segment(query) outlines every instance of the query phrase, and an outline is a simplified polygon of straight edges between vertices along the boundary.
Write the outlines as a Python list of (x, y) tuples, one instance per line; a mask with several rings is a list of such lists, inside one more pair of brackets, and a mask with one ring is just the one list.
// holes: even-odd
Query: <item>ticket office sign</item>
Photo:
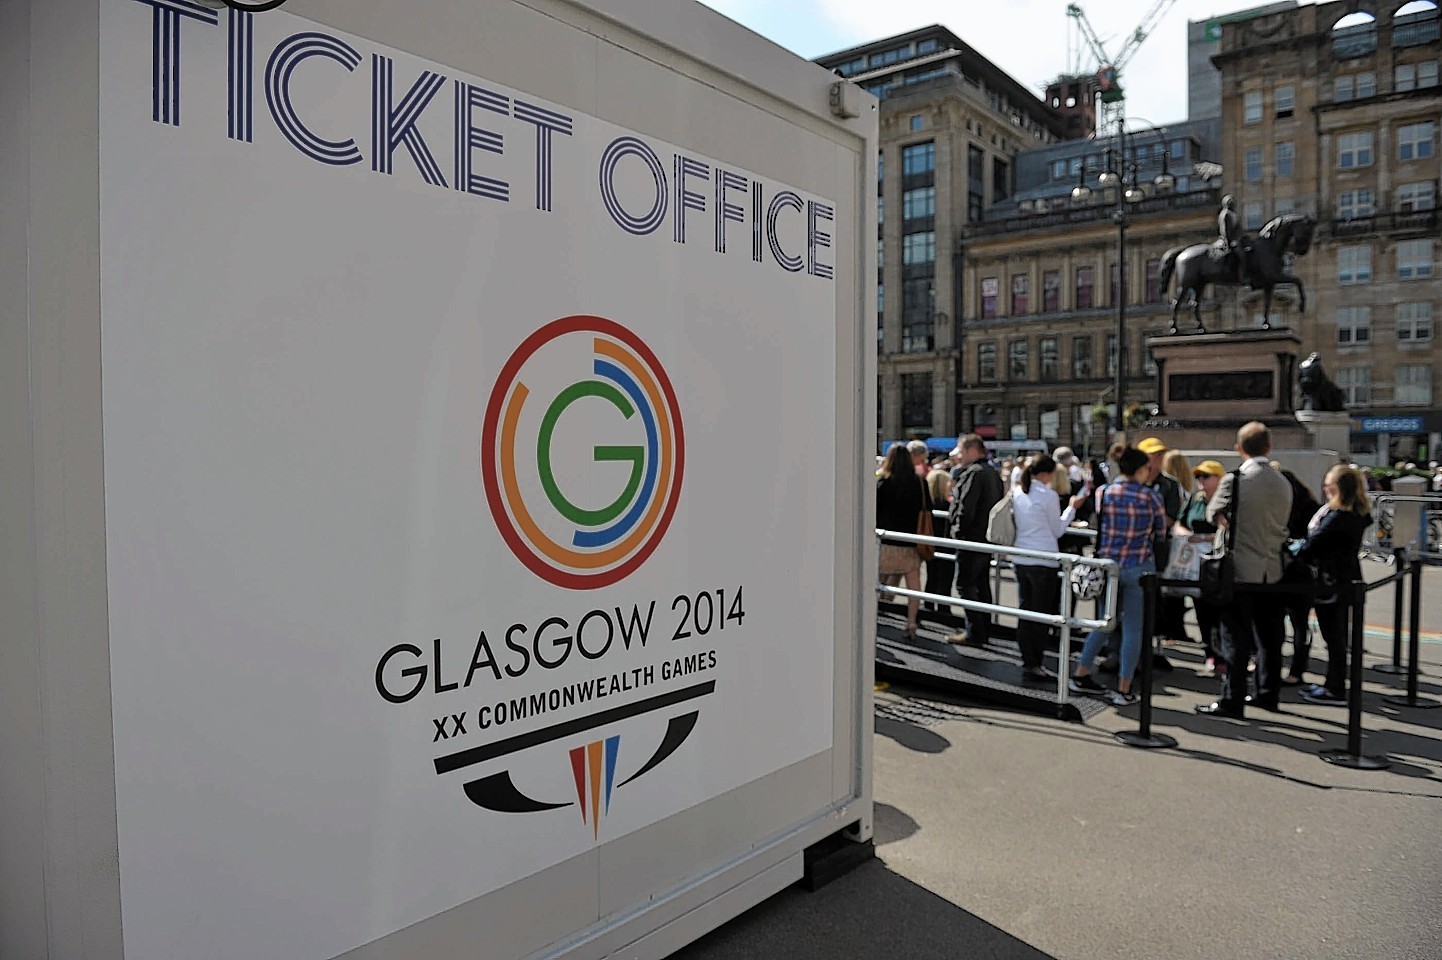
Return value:
[(152, 958), (333, 957), (831, 748), (834, 568), (831, 503), (778, 465), (831, 458), (825, 423), (835, 422), (835, 204), (823, 197), (643, 133), (289, 14), (212, 9), (186, 0), (104, 0), (102, 7), (102, 334), (108, 566), (122, 906), (127, 954)]

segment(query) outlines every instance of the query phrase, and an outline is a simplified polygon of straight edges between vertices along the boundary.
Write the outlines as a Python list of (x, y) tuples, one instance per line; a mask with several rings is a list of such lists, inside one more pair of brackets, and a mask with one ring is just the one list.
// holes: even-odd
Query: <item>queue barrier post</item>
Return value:
[(1391, 766), (1391, 760), (1381, 756), (1364, 756), (1361, 751), (1362, 722), (1363, 669), (1366, 581), (1356, 579), (1350, 586), (1354, 602), (1351, 609), (1351, 633), (1348, 700), (1349, 711), (1347, 745), (1346, 749), (1329, 749), (1320, 751), (1319, 755), (1325, 762), (1358, 770), (1382, 770)]
[[(1405, 577), (1398, 576), (1394, 588), (1394, 629), (1391, 661), (1375, 665), (1371, 668), (1378, 672), (1391, 675), (1398, 675), (1408, 672), (1402, 661), (1402, 647)], [(1405, 548), (1397, 547), (1393, 551), (1393, 564), (1398, 571), (1405, 571), (1407, 564)]]
[(1147, 749), (1177, 747), (1178, 740), (1170, 736), (1151, 732), (1154, 655), (1155, 640), (1152, 636), (1155, 623), (1157, 600), (1157, 577), (1155, 573), (1144, 575), (1141, 579), (1143, 598), (1143, 615), (1142, 634), (1146, 647), (1143, 656), (1139, 658), (1141, 671), (1140, 682), (1140, 728), (1136, 731), (1122, 731), (1114, 735), (1117, 740), (1129, 746)]
[[(1409, 608), (1409, 634), (1406, 696), (1389, 695), (1382, 698), (1388, 705), (1418, 709), (1431, 709), (1442, 707), (1442, 701), (1419, 696), (1418, 689), (1420, 666), (1420, 628), (1422, 576), (1424, 565), (1419, 559), (1413, 558), (1411, 571), (1412, 579)], [(1397, 632), (1400, 639), (1400, 627)]]

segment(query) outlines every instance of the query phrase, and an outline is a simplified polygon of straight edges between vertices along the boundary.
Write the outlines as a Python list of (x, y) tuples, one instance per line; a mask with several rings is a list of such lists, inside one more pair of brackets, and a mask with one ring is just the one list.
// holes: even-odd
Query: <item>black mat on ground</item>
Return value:
[[(1064, 703), (1058, 699), (1055, 681), (1045, 683), (1022, 683), (1019, 649), (1008, 637), (1011, 631), (1002, 627), (985, 647), (954, 645), (945, 640), (954, 627), (927, 621), (924, 614), (918, 635), (911, 641), (903, 636), (905, 625), (904, 608), (879, 605), (875, 663), (877, 679), (941, 690), (953, 695), (1004, 708), (1082, 722), (1106, 709), (1106, 704), (1090, 697), (1068, 697)], [(1052, 652), (1047, 655), (1047, 666), (1055, 672), (1058, 668), (1056, 654)]]

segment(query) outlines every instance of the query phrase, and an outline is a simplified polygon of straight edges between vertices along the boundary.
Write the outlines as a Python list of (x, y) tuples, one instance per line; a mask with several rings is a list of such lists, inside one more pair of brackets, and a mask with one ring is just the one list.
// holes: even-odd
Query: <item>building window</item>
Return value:
[(1023, 405), (1014, 405), (1010, 407), (1009, 424), (1012, 435), (1019, 435), (1024, 438), (1029, 435), (1027, 420), (1027, 407)]
[(1250, 201), (1243, 204), (1243, 228), (1247, 230), (1257, 230), (1263, 225), (1263, 204), (1259, 201)]
[(1333, 101), (1338, 102), (1343, 102), (1355, 99), (1363, 99), (1375, 96), (1376, 90), (1375, 73), (1369, 71), (1350, 75), (1339, 76), (1334, 80), (1333, 91)]
[(1074, 379), (1090, 379), (1093, 374), (1093, 339), (1091, 335), (1073, 337), (1072, 344), (1072, 375)]
[(1404, 92), (1436, 86), (1438, 82), (1438, 61), (1432, 60), (1415, 63), (1399, 64), (1394, 69), (1394, 91)]
[(1274, 92), (1274, 105), (1276, 118), (1289, 118), (1293, 116), (1294, 106), (1294, 89), (1292, 85), (1278, 86)]
[(1430, 365), (1416, 364), (1403, 364), (1395, 367), (1394, 380), (1393, 402), (1398, 405), (1416, 405), (1429, 406), (1432, 401)]
[(979, 343), (977, 352), (978, 360), (978, 382), (991, 383), (997, 381), (997, 344), (993, 341)]
[(1109, 303), (1114, 306), (1120, 302), (1120, 274), (1118, 265), (1115, 261), (1109, 265)]
[(932, 425), (932, 374), (929, 372), (901, 374), (902, 427), (904, 431), (930, 432)]
[(1029, 275), (1014, 275), (1011, 279), (1011, 316), (1023, 316), (1029, 312)]
[(902, 288), (902, 312), (903, 325), (901, 350), (906, 353), (924, 353), (934, 350), (934, 301), (932, 281), (929, 277), (904, 280)]
[(1244, 156), (1244, 178), (1249, 182), (1261, 181), (1262, 175), (1262, 150), (1259, 146), (1246, 149)]
[(878, 316), (878, 325), (880, 325), (880, 319), (884, 309), (884, 283), (878, 282), (877, 287), (877, 291), (876, 308)]
[(1337, 372), (1336, 383), (1343, 390), (1345, 406), (1361, 406), (1371, 404), (1371, 386), (1370, 367), (1352, 367), (1350, 368), (1340, 368)]
[(909, 130), (913, 132), (924, 130), (924, 117), (921, 115), (912, 115), (909, 120)]
[(1252, 91), (1244, 94), (1243, 107), (1243, 124), (1255, 124), (1261, 122), (1263, 106), (1263, 93), (1259, 91)]
[(1367, 305), (1338, 308), (1337, 319), (1338, 328), (1337, 340), (1338, 346), (1355, 346), (1371, 342), (1371, 307)]
[(1397, 212), (1403, 213), (1429, 211), (1435, 208), (1435, 185), (1431, 180), (1398, 185), (1396, 193), (1396, 200), (1395, 205)]
[(998, 277), (986, 277), (981, 280), (981, 308), (980, 312), (983, 319), (993, 319), (997, 316), (999, 281)]
[(1051, 178), (1055, 180), (1065, 179), (1067, 176), (1067, 163), (1065, 159), (1053, 160), (1051, 166)]
[(903, 220), (910, 220), (927, 217), (933, 217), (935, 213), (935, 200), (936, 190), (934, 185), (903, 191)]
[(1338, 247), (1338, 282), (1344, 285), (1369, 283), (1372, 276), (1370, 244)]
[(903, 265), (913, 265), (935, 262), (935, 231), (923, 231), (903, 235)]
[(992, 203), (1003, 201), (1010, 196), (1010, 187), (1009, 164), (1001, 158), (993, 158), (993, 165)]
[(1399, 343), (1424, 343), (1432, 341), (1432, 303), (1424, 301), (1398, 304), (1396, 308), (1396, 337)]
[(1043, 273), (1043, 311), (1049, 313), (1060, 311), (1060, 270), (1048, 270)]
[(1024, 339), (1010, 341), (1008, 345), (1008, 362), (1009, 380), (1014, 381), (1026, 380), (1028, 376), (1028, 364), (1029, 342)]
[(921, 143), (909, 145), (902, 148), (902, 156), (903, 176), (909, 176), (933, 172), (935, 167), (935, 149), (934, 140)]
[(1148, 259), (1145, 264), (1145, 303), (1160, 303), (1162, 298), (1159, 281), (1160, 259)]
[(1139, 338), (1138, 345), (1139, 352), (1143, 358), (1143, 373), (1148, 376), (1154, 376), (1159, 372), (1154, 353), (1147, 345), (1147, 341), (1161, 335), (1161, 331), (1156, 329), (1149, 329), (1142, 332)]
[(1338, 194), (1337, 209), (1337, 218), (1341, 220), (1349, 220), (1369, 217), (1373, 215), (1375, 211), (1371, 189), (1358, 189), (1351, 191), (1345, 191)]
[(1398, 143), (1398, 160), (1403, 161), (1427, 158), (1434, 155), (1433, 137), (1434, 133), (1434, 124), (1430, 121), (1400, 126), (1397, 131)]
[(1397, 279), (1401, 280), (1430, 278), (1433, 274), (1433, 242), (1430, 238), (1397, 242), (1396, 248)]
[(877, 178), (879, 183), (884, 180), (884, 155), (883, 151), (878, 150), (877, 157)]
[(1106, 337), (1106, 375), (1110, 377), (1115, 377), (1118, 367), (1118, 341), (1115, 334), (1108, 334)]
[(1337, 139), (1338, 149), (1338, 167), (1344, 169), (1365, 167), (1372, 165), (1373, 135), (1371, 131), (1340, 135)]
[(923, 55), (938, 51), (938, 40), (934, 39), (923, 40), (918, 43), (917, 50), (918, 55)]
[(1089, 309), (1093, 307), (1094, 273), (1094, 268), (1090, 266), (1076, 267), (1075, 309)]
[(978, 191), (968, 191), (968, 203), (967, 218), (968, 222), (977, 222), (982, 219), (984, 202), (982, 194)]
[(1053, 336), (1040, 338), (1039, 345), (1039, 376), (1042, 381), (1056, 381), (1059, 377), (1059, 342), (1057, 337)]
[(885, 206), (884, 199), (884, 195), (879, 194), (877, 200), (877, 220), (878, 228), (884, 224), (884, 212)]
[(1293, 175), (1295, 156), (1294, 142), (1281, 142), (1276, 144), (1275, 153), (1275, 172), (1277, 177), (1289, 177)]

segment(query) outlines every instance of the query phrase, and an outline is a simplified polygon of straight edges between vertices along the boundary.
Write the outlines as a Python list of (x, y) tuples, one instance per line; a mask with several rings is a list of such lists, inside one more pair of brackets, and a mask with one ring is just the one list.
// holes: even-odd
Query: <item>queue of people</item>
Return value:
[[(1327, 472), (1320, 504), (1305, 483), (1270, 459), (1271, 439), (1266, 425), (1254, 421), (1238, 430), (1236, 449), (1244, 462), (1230, 473), (1219, 460), (1205, 459), (1194, 466), (1156, 437), (1110, 450), (1107, 463), (1082, 462), (1065, 446), (1015, 465), (991, 463), (981, 436), (963, 436), (949, 458), (928, 464), (925, 444), (893, 447), (878, 471), (878, 527), (911, 532), (919, 510), (936, 510), (930, 533), (959, 540), (985, 542), (991, 510), (1009, 493), (1017, 549), (1059, 553), (1073, 524), (1097, 530), (1095, 556), (1116, 561), (1120, 572), (1118, 632), (1091, 631), (1066, 683), (1073, 694), (1097, 697), (1119, 708), (1137, 702), (1131, 681), (1152, 638), (1143, 636), (1141, 578), (1164, 569), (1172, 536), (1213, 538), (1212, 550), (1230, 550), (1236, 575), (1235, 599), (1223, 607), (1190, 598), (1204, 658), (1198, 675), (1220, 679), (1216, 701), (1196, 708), (1201, 715), (1243, 719), (1248, 707), (1279, 711), (1283, 689), (1295, 686), (1304, 701), (1325, 705), (1345, 703), (1351, 582), (1361, 577), (1357, 553), (1371, 520), (1366, 478), (1355, 467), (1341, 462)], [(957, 550), (955, 561), (933, 558), (926, 562), (926, 591), (992, 605), (991, 552)], [(1055, 559), (1011, 557), (1021, 610), (1057, 615), (1065, 582)], [(1056, 681), (1044, 658), (1055, 629), (1018, 617), (1016, 633), (1023, 682)], [(882, 542), (882, 580), (905, 578), (908, 588), (919, 589), (922, 558), (910, 545)], [(1160, 601), (1154, 634), (1165, 643), (1188, 642), (1185, 598), (1170, 595)], [(984, 646), (991, 641), (992, 617), (984, 611), (965, 609), (964, 627), (947, 638), (958, 645)], [(1313, 614), (1328, 655), (1321, 683), (1307, 683), (1311, 660), (1309, 623)], [(1293, 558), (1316, 570), (1316, 586), (1303, 592), (1283, 585), (1284, 569)], [(1282, 653), (1288, 620), (1292, 626), (1293, 658), (1284, 672)], [(907, 634), (918, 630), (919, 608), (908, 603)], [(1116, 672), (1114, 688), (1098, 682), (1099, 673)]]

